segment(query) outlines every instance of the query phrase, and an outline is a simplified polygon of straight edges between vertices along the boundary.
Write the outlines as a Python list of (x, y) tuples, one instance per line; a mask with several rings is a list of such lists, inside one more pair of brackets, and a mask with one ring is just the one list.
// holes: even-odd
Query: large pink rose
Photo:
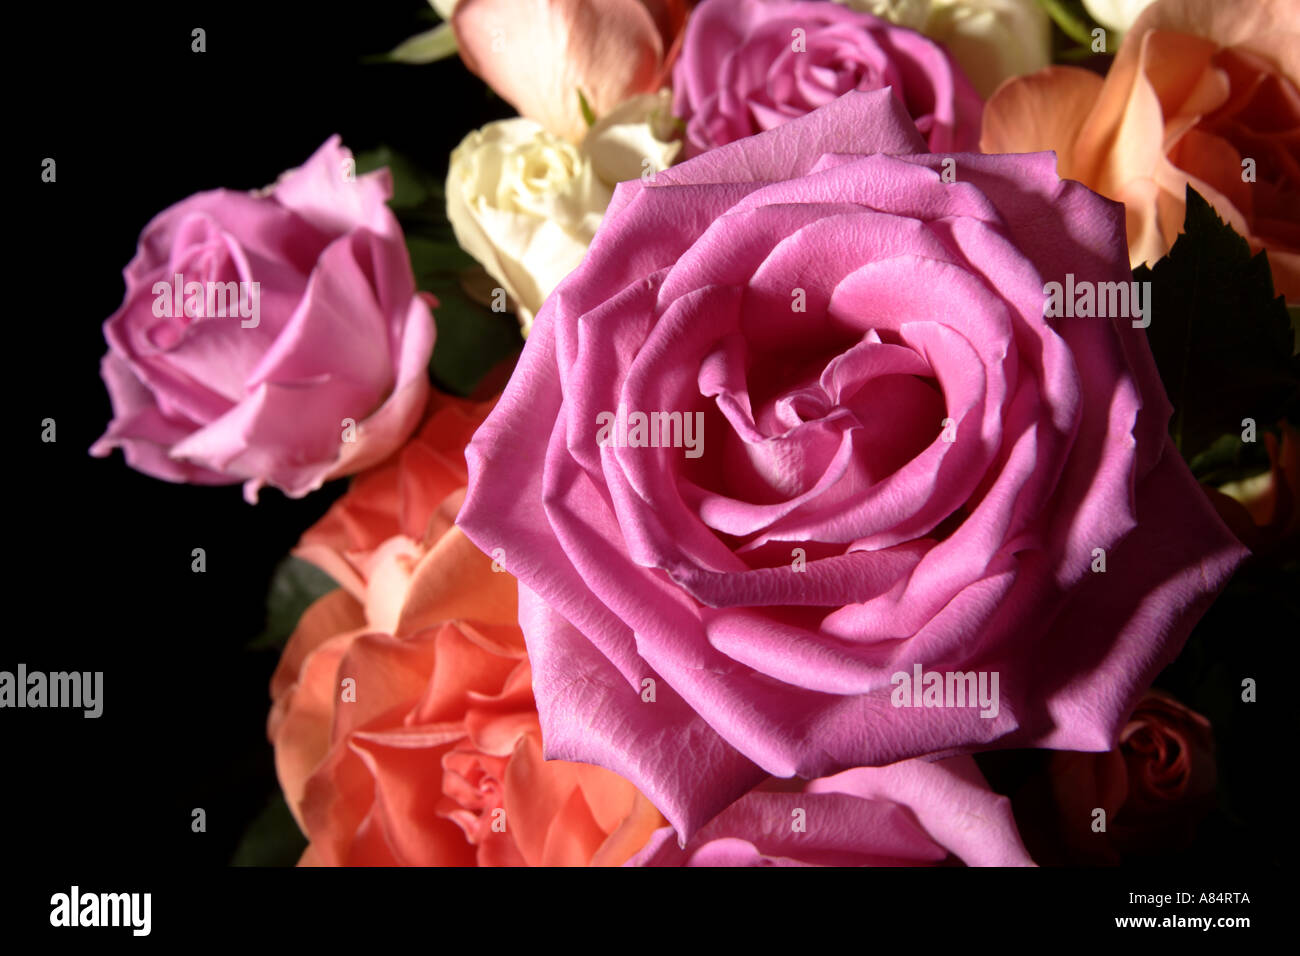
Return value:
[(426, 366), (435, 340), (430, 304), (417, 294), (401, 229), (386, 202), (393, 190), (387, 169), (355, 177), (351, 155), (335, 136), (305, 163), (259, 194), (218, 189), (197, 194), (159, 213), (141, 233), (137, 254), (123, 271), (127, 288), (123, 304), (103, 326), (109, 347), (101, 368), (114, 407), (113, 421), (90, 451), (101, 458), (120, 446), (130, 466), (164, 480), (205, 484), (245, 483), (245, 497), (255, 502), (259, 487), (268, 484), (298, 498), (330, 479), (359, 471), (388, 457), (418, 424), (428, 393)]
[(704, 0), (688, 19), (681, 55), (673, 70), (674, 112), (686, 121), (686, 149), (689, 156), (780, 125), (825, 105), (849, 91), (891, 88), (933, 151), (975, 149), (980, 133), (982, 101), (960, 68), (941, 46), (912, 30), (837, 4), (798, 0)]
[(746, 795), (709, 822), (683, 847), (671, 827), (660, 828), (626, 866), (916, 866), (964, 864), (971, 866), (1017, 866), (1034, 865), (1019, 836), (1009, 800), (990, 791), (972, 758), (964, 756), (931, 762), (911, 759), (885, 768), (858, 768), (808, 783), (795, 791), (766, 785)]
[[(510, 385), (468, 449), (471, 483), (459, 523), (481, 549), (503, 548), (503, 564), (520, 580), (521, 612), (548, 756), (603, 765), (633, 781), (685, 838), (767, 776), (814, 778), (927, 754), (1006, 746), (1105, 751), (1155, 674), (1178, 653), (1191, 627), (1244, 556), (1167, 438), (1168, 404), (1143, 335), (1130, 318), (1044, 318), (1046, 283), (1130, 281), (1122, 207), (1056, 175), (1052, 155), (929, 155), (909, 116), (888, 91), (854, 92), (793, 123), (712, 151), (642, 182), (620, 184), (586, 259), (545, 302)], [(994, 706), (974, 705), (977, 678)]]

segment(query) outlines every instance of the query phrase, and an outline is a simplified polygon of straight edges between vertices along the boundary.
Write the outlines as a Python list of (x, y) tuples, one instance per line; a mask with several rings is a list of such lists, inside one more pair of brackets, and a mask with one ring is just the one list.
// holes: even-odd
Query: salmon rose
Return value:
[(1162, 0), (1148, 7), (1133, 25), (1105, 79), (1081, 68), (1053, 67), (1003, 85), (986, 106), (981, 144), (983, 152), (1057, 151), (1058, 172), (1126, 205), (1131, 263), (1152, 262), (1167, 253), (1183, 224), (1186, 186), (1190, 183), (1255, 250), (1267, 249), (1276, 287), (1291, 302), (1300, 297), (1300, 7), (1292, 0)]
[(587, 132), (579, 92), (598, 116), (604, 116), (631, 96), (657, 91), (667, 76), (688, 14), (685, 0), (460, 0), (450, 18), (463, 62), (524, 117), (536, 121), (553, 134), (578, 143)]
[(528, 661), (517, 621), (515, 581), (453, 526), (466, 481), (463, 447), (490, 407), (435, 395), (422, 430), (393, 460), (357, 477), (348, 493), (304, 537), (295, 553), (331, 574), (342, 586), (309, 606), (288, 644), (272, 681), (273, 706), (268, 726), (284, 796), (310, 844), (300, 862), (305, 865), (617, 865), (629, 858), (664, 820), (630, 783), (599, 767), (544, 760)]

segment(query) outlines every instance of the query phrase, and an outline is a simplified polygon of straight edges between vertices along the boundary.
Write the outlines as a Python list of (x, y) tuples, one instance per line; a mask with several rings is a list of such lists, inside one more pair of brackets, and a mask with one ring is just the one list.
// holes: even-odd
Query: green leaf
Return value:
[(453, 55), (457, 52), (457, 41), (449, 23), (443, 23), (432, 29), (418, 34), (406, 40), (388, 53), (376, 58), (380, 61), (410, 64), (425, 64), (434, 62)]
[(476, 261), (466, 253), (455, 240), (432, 234), (430, 230), (417, 230), (408, 235), (407, 242), (417, 283), (423, 290), (434, 291), (421, 284), (421, 279), (439, 281), (474, 266)]
[(392, 177), (394, 193), (388, 204), (401, 220), (413, 216), (431, 216), (430, 204), (441, 201), (442, 187), (440, 182), (405, 156), (383, 145), (355, 156), (357, 176), (382, 168), (388, 168)]
[(1294, 355), (1294, 337), (1283, 297), (1275, 297), (1266, 252), (1251, 256), (1248, 243), (1219, 218), (1213, 207), (1188, 185), (1184, 229), (1167, 255), (1150, 269), (1143, 265), (1133, 271), (1135, 281), (1151, 281), (1152, 319), (1146, 334), (1174, 411), (1169, 429), (1184, 459), (1194, 461), (1223, 435), (1240, 434), (1244, 418), (1252, 418), (1263, 429), (1285, 414), (1300, 394), (1300, 363)]
[(1090, 19), (1079, 0), (1038, 0), (1039, 4), (1066, 36), (1090, 50), (1092, 41)]
[(294, 866), (300, 858), (307, 845), (282, 795), (278, 791), (244, 833), (231, 859), (231, 866)]
[(295, 628), (303, 612), (316, 600), (339, 586), (334, 579), (314, 565), (296, 557), (290, 556), (280, 562), (274, 573), (267, 599), (267, 623), (264, 631), (249, 644), (250, 650), (279, 649), (283, 647)]
[(581, 89), (576, 89), (577, 94), (581, 111), (588, 128), (596, 124), (597, 118), (593, 110)]
[(1207, 448), (1189, 461), (1191, 470), (1198, 481), (1216, 486), (1254, 476), (1268, 470), (1270, 465), (1265, 444), (1262, 440), (1248, 443), (1241, 440), (1241, 435), (1239, 431), (1221, 435)]
[(433, 294), (439, 301), (434, 310), (437, 335), (430, 371), (437, 385), (444, 390), (464, 396), (471, 394), (486, 374), (502, 360), (520, 349), (522, 342), (517, 320), (512, 313), (495, 312), (470, 296), (465, 289), (464, 278), (477, 264), (453, 242), (438, 241), (419, 235), (408, 235), (407, 240), (418, 287)]
[(480, 268), (474, 259), (462, 250), (447, 217), (444, 184), (402, 155), (384, 146), (356, 157), (358, 175), (386, 166), (394, 178), (394, 197), (389, 201), (403, 228), (417, 286), (439, 299), (434, 311), (437, 334), (429, 371), (436, 385), (445, 391), (464, 396), (472, 394), (484, 376), (502, 360), (523, 347), (517, 319), (513, 314), (493, 311), (466, 292), (466, 279)]
[(460, 291), (446, 287), (432, 290), (441, 303), (436, 310), (438, 338), (430, 369), (436, 384), (445, 391), (464, 396), (471, 395), (485, 376), (502, 360), (523, 347), (517, 318), (511, 313), (497, 313), (484, 308)]

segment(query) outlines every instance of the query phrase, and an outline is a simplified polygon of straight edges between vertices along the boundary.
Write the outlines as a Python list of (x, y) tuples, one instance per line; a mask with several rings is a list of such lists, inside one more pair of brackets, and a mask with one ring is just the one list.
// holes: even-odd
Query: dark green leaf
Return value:
[(393, 181), (394, 195), (389, 201), (390, 206), (401, 219), (405, 213), (414, 213), (428, 215), (428, 206), (434, 202), (441, 202), (442, 192), (441, 184), (430, 174), (419, 167), (402, 154), (395, 152), (386, 146), (379, 147), (356, 155), (356, 174), (361, 175), (385, 167), (389, 168)]
[(267, 599), (267, 623), (263, 632), (249, 644), (250, 649), (282, 648), (297, 625), (299, 619), (308, 606), (325, 594), (339, 586), (335, 580), (312, 564), (290, 555), (279, 563), (273, 576)]
[(1087, 49), (1092, 43), (1091, 31), (1093, 23), (1080, 0), (1038, 0), (1039, 4), (1066, 37)]
[(466, 293), (464, 279), (479, 268), (475, 260), (462, 250), (446, 217), (445, 191), (442, 183), (385, 146), (357, 157), (358, 174), (386, 165), (393, 173), (395, 194), (390, 203), (403, 227), (417, 287), (434, 295), (439, 304), (434, 308), (437, 337), (429, 371), (437, 387), (461, 396), (470, 395), (485, 375), (503, 359), (523, 347), (516, 317), (510, 313), (495, 312)]
[(246, 830), (230, 861), (232, 866), (295, 866), (307, 845), (281, 794), (277, 792), (265, 808)]
[(420, 236), (407, 236), (418, 287), (439, 299), (434, 310), (437, 336), (430, 369), (436, 384), (446, 391), (461, 395), (470, 395), (482, 379), (497, 363), (522, 347), (517, 318), (509, 312), (496, 312), (476, 301), (465, 290), (461, 277), (475, 267), (475, 262), (454, 243), (434, 241)]
[(1193, 462), (1224, 434), (1240, 436), (1243, 418), (1253, 418), (1262, 430), (1284, 415), (1300, 393), (1300, 364), (1294, 357), (1293, 331), (1283, 297), (1275, 297), (1266, 252), (1252, 256), (1247, 242), (1220, 219), (1211, 205), (1188, 186), (1184, 229), (1168, 254), (1150, 269), (1143, 265), (1134, 271), (1135, 281), (1151, 281), (1152, 320), (1146, 334), (1174, 410), (1169, 429), (1184, 458)]
[(1257, 440), (1253, 442), (1243, 442), (1239, 431), (1222, 435), (1203, 451), (1189, 461), (1190, 468), (1199, 481), (1216, 486), (1253, 476), (1268, 470), (1270, 464), (1261, 430), (1257, 430)]

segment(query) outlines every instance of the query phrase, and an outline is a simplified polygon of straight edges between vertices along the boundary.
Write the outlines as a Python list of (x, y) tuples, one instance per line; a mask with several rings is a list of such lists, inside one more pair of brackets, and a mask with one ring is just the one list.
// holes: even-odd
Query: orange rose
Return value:
[(544, 759), (528, 660), (517, 617), (515, 580), (474, 547), (453, 524), (467, 483), (464, 446), (491, 406), (434, 395), (420, 433), (388, 463), (357, 476), (349, 490), (302, 539), (295, 553), (331, 574), (342, 586), (309, 606), (286, 647), (271, 684), (273, 703), (268, 725), (282, 790), (310, 845), (299, 862), (305, 865), (618, 865), (632, 855), (664, 821), (651, 804), (624, 779), (598, 767)]
[(464, 64), (524, 116), (537, 122), (552, 133), (577, 143), (587, 131), (578, 96), (580, 90), (597, 116), (602, 117), (632, 95), (657, 91), (667, 76), (687, 16), (687, 0), (459, 0), (451, 20)]
[(1267, 249), (1276, 288), (1290, 300), (1300, 299), (1300, 15), (1296, 0), (1161, 0), (1148, 7), (1134, 23), (1105, 79), (1078, 67), (1053, 67), (1003, 84), (985, 107), (981, 148), (985, 152), (1057, 151), (1059, 173), (1126, 205), (1132, 263), (1153, 262), (1166, 253), (1183, 225), (1186, 184), (1190, 183), (1255, 250)]

